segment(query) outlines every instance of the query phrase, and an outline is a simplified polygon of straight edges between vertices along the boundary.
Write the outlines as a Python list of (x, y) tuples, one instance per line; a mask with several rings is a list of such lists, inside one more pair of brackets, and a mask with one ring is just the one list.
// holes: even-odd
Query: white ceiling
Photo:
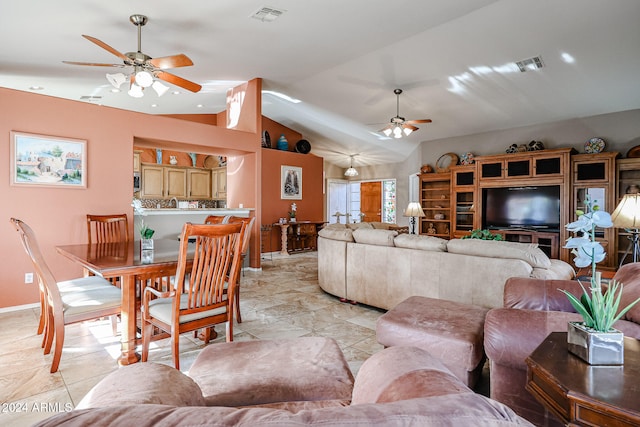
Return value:
[[(225, 109), (225, 89), (256, 77), (264, 78), (263, 89), (280, 92), (303, 101), (295, 104), (264, 93), (263, 114), (302, 133), (311, 142), (312, 152), (347, 168), (350, 154), (359, 153), (354, 165), (378, 164), (402, 161), (423, 141), (640, 108), (640, 0), (271, 0), (173, 0), (85, 0), (27, 1), (1, 0), (0, 37), (0, 86), (26, 91), (35, 84), (45, 88), (37, 93), (77, 100), (84, 96), (99, 96), (102, 105), (154, 114), (185, 113), (215, 113)], [(149, 21), (142, 31), (142, 52), (154, 57), (184, 53), (193, 60), (194, 66), (169, 71), (204, 86), (200, 93), (166, 94), (159, 99), (151, 90), (140, 100), (123, 93), (112, 93), (104, 74), (118, 69), (66, 65), (63, 60), (120, 64), (121, 60), (80, 36), (91, 35), (123, 53), (137, 50), (137, 30), (128, 17), (136, 13), (148, 15)], [(400, 99), (400, 115), (410, 119), (431, 118), (434, 123), (419, 125), (420, 130), (403, 140), (383, 139), (378, 132), (396, 113), (395, 87), (405, 90)], [(265, 5), (287, 11), (274, 22), (263, 22), (248, 17)], [(540, 55), (546, 68), (522, 73), (514, 69), (513, 62)]]

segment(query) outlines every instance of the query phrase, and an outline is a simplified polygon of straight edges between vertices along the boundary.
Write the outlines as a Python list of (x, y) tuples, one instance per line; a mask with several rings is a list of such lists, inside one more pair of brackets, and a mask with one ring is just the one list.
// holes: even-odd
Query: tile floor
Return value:
[[(68, 326), (59, 371), (50, 375), (51, 355), (42, 355), (41, 336), (36, 335), (39, 309), (28, 309), (0, 314), (0, 426), (27, 426), (60, 412), (72, 409), (93, 386), (109, 373), (118, 369), (117, 358), (120, 350), (119, 336), (113, 337), (109, 320), (88, 322)], [(375, 322), (384, 311), (367, 306), (342, 303), (335, 297), (323, 292), (317, 284), (317, 252), (295, 254), (289, 257), (274, 256), (272, 261), (262, 261), (262, 271), (246, 271), (241, 279), (241, 310), (243, 322), (234, 326), (234, 340), (273, 339), (306, 336), (324, 336), (336, 339), (344, 353), (355, 376), (363, 361), (383, 347), (375, 340)], [(183, 334), (180, 339), (181, 371), (187, 372), (204, 344), (190, 334)], [(148, 360), (172, 365), (169, 339), (153, 342)], [(216, 327), (219, 337), (213, 342), (224, 342), (224, 325)], [(481, 382), (488, 385), (488, 377)]]
[[(92, 387), (105, 376), (118, 368), (116, 360), (119, 353), (119, 336), (113, 337), (109, 320), (82, 323), (68, 326), (59, 371), (54, 374), (49, 374), (51, 355), (42, 355), (41, 336), (36, 335), (39, 309), (28, 309), (0, 314), (0, 419), (0, 426), (27, 426), (60, 412), (73, 408)], [(334, 297), (323, 292), (317, 285), (317, 257), (315, 252), (295, 254), (287, 258), (274, 256), (273, 261), (263, 261), (262, 271), (246, 271), (241, 279), (241, 309), (243, 322), (234, 326), (234, 340), (293, 338), (301, 336), (324, 336), (336, 338), (355, 374), (364, 359), (383, 348), (375, 341), (375, 321), (384, 312), (371, 307), (341, 303)], [(186, 373), (204, 344), (189, 333), (181, 336), (181, 370)], [(169, 339), (153, 342), (149, 360), (172, 365)], [(214, 342), (224, 342), (224, 326), (215, 327), (219, 335)]]

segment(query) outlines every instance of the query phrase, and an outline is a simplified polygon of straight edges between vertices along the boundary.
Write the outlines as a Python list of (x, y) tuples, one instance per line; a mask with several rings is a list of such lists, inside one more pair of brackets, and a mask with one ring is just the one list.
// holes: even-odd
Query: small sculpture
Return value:
[(436, 230), (433, 223), (429, 223), (429, 228), (428, 226), (427, 233), (430, 234), (436, 234)]

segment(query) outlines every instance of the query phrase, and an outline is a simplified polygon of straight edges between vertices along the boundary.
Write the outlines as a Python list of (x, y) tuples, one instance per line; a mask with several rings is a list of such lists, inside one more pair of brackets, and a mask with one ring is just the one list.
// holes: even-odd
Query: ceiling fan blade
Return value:
[(179, 67), (192, 66), (193, 64), (190, 58), (183, 54), (178, 54), (176, 55), (150, 59), (146, 62), (157, 68), (162, 69), (178, 68)]
[(120, 58), (126, 63), (130, 63), (131, 59), (115, 49), (98, 39), (91, 36), (85, 35), (81, 36), (90, 41), (108, 51), (114, 55)]
[(413, 131), (419, 130), (419, 128), (415, 126), (405, 123), (401, 125), (403, 129), (404, 128), (408, 128), (412, 130)]
[(117, 64), (97, 63), (78, 62), (72, 61), (62, 61), (63, 63), (72, 65), (91, 66), (115, 67), (119, 67), (121, 68), (126, 66), (123, 64)]
[(430, 123), (433, 121), (430, 119), (420, 119), (418, 120), (409, 120), (404, 122), (407, 124), (419, 124), (426, 123)]
[(199, 92), (203, 86), (195, 83), (172, 74), (163, 71), (159, 71), (156, 73), (156, 77), (163, 80), (167, 82), (183, 88), (195, 93)]

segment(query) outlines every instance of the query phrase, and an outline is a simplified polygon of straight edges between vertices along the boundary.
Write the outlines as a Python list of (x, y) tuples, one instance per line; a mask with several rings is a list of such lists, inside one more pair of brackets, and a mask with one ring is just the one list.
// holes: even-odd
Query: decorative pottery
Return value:
[(603, 151), (605, 147), (605, 141), (601, 138), (599, 138), (595, 137), (597, 138), (592, 138), (588, 140), (585, 144), (585, 153), (596, 154), (594, 153), (599, 153)]
[(279, 150), (288, 151), (288, 141), (283, 133), (282, 133), (277, 142), (277, 149)]
[(510, 146), (506, 148), (505, 152), (508, 154), (518, 153), (518, 148), (517, 144), (511, 144)]
[(197, 154), (195, 153), (189, 153), (189, 155), (192, 161), (192, 166), (195, 167), (196, 167)]
[(622, 365), (624, 362), (624, 336), (622, 332), (614, 329), (609, 332), (595, 332), (584, 326), (582, 322), (569, 322), (567, 339), (569, 351), (591, 365)]
[(305, 139), (301, 139), (296, 143), (295, 147), (295, 151), (302, 154), (307, 154), (311, 151), (311, 147), (310, 143), (306, 140)]
[(158, 164), (162, 164), (162, 149), (156, 149), (156, 160)]
[(460, 157), (460, 164), (463, 165), (470, 165), (474, 163), (475, 161), (474, 154), (470, 152), (469, 152), (462, 154)]
[(433, 172), (433, 168), (432, 166), (428, 164), (423, 164), (420, 170), (422, 174), (431, 173)]
[(527, 150), (528, 148), (528, 151), (535, 151), (544, 150), (544, 145), (541, 141), (537, 141), (533, 140), (528, 144)]
[(271, 145), (271, 139), (268, 131), (264, 130), (262, 134), (261, 145), (264, 148), (272, 148)]
[(170, 156), (169, 164), (170, 163), (172, 165), (177, 165), (178, 161), (177, 162), (176, 156)]

